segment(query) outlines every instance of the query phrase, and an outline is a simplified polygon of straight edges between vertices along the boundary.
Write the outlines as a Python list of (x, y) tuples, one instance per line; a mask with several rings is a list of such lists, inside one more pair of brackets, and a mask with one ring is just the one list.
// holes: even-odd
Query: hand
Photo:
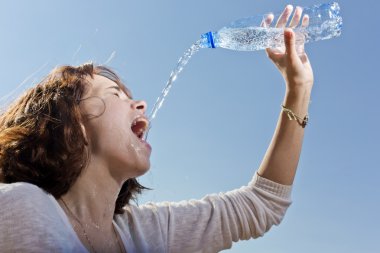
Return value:
[[(285, 51), (277, 49), (266, 49), (267, 54), (268, 56), (278, 68), (286, 82), (288, 91), (292, 91), (307, 88), (305, 89), (311, 90), (313, 83), (313, 73), (311, 65), (305, 52), (303, 43), (296, 48), (296, 36), (291, 28), (295, 28), (300, 22), (302, 14), (302, 10), (300, 7), (296, 7), (293, 17), (289, 24), (290, 29), (285, 27), (293, 10), (293, 6), (288, 5), (280, 16), (275, 26), (277, 28), (285, 28), (284, 33)], [(269, 27), (274, 18), (273, 15), (268, 15), (262, 23), (262, 27)], [(307, 27), (309, 22), (309, 17), (305, 15), (303, 16), (301, 26), (303, 27)]]

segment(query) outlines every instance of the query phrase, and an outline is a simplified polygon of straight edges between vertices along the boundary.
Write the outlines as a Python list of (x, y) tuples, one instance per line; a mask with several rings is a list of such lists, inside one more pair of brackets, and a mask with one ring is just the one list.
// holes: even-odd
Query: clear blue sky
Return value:
[[(310, 109), (310, 123), (306, 130), (305, 142), (293, 191), (293, 203), (281, 225), (274, 228), (262, 238), (235, 244), (229, 252), (275, 252), (290, 253), (299, 252), (318, 253), (322, 252), (367, 253), (380, 252), (379, 237), (380, 192), (378, 182), (380, 178), (379, 85), (380, 30), (378, 24), (379, 1), (353, 1), (341, 0), (344, 27), (341, 38), (306, 45), (314, 70), (315, 82)], [(265, 1), (241, 0), (227, 1), (207, 0), (178, 1), (174, 0), (102, 1), (0, 0), (0, 96), (4, 97), (14, 90), (14, 97), (45, 75), (56, 65), (81, 63), (90, 60), (100, 63), (109, 63), (123, 78), (138, 99), (145, 99), (151, 108), (180, 56), (204, 32), (217, 29), (237, 18), (280, 10), (287, 4), (306, 6), (321, 3), (315, 0), (295, 1), (269, 0)], [(199, 198), (206, 194), (234, 189), (248, 182), (259, 165), (273, 133), (284, 91), (284, 84), (281, 76), (263, 52), (237, 52), (221, 49), (204, 49), (195, 55), (179, 77), (154, 123), (149, 139), (153, 147), (151, 171), (140, 179), (143, 184), (154, 189), (141, 197), (139, 202)]]

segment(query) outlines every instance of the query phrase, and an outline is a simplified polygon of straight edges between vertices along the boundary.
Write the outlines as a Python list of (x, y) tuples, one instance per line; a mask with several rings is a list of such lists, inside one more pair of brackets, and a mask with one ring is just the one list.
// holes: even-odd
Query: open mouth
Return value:
[(148, 128), (149, 124), (149, 122), (144, 116), (140, 116), (136, 118), (132, 123), (131, 129), (134, 134), (140, 139), (142, 140), (145, 132)]

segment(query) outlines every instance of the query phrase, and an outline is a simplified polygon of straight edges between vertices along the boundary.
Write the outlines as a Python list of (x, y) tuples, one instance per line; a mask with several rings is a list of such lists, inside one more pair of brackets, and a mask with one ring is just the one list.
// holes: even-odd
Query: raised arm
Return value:
[[(305, 52), (297, 54), (294, 42), (294, 33), (288, 28), (285, 32), (286, 51), (282, 53), (274, 50), (267, 50), (268, 55), (280, 70), (286, 82), (286, 91), (283, 103), (284, 109), (280, 114), (279, 121), (269, 148), (257, 173), (248, 185), (229, 192), (209, 195), (200, 200), (183, 201), (178, 203), (165, 202), (161, 203), (149, 203), (141, 206), (127, 205), (125, 214), (118, 216), (117, 221), (129, 235), (133, 231), (129, 245), (135, 244), (136, 252), (199, 252), (212, 253), (232, 247), (232, 242), (260, 237), (273, 226), (279, 224), (291, 202), (290, 196), (291, 188), (299, 158), (303, 139), (305, 122), (303, 118), (307, 114), (310, 95), (313, 83), (313, 76), (311, 67)], [(277, 26), (286, 25), (287, 16), (283, 14), (283, 18), (278, 21)], [(292, 26), (300, 21), (296, 18), (291, 22)]]
[[(286, 51), (282, 53), (272, 49), (267, 49), (267, 55), (272, 60), (279, 70), (284, 78), (286, 85), (286, 91), (277, 125), (271, 142), (260, 166), (258, 172), (259, 175), (275, 182), (287, 185), (291, 185), (294, 179), (301, 151), (305, 127), (308, 121), (305, 117), (308, 113), (308, 109), (313, 82), (313, 74), (311, 66), (307, 56), (302, 47), (296, 49), (295, 42), (295, 35), (292, 29), (286, 28), (284, 36)], [(301, 13), (301, 9), (296, 9), (293, 20), (290, 23), (290, 27), (296, 26), (300, 20)], [(285, 24), (289, 14), (284, 10), (283, 20), (279, 19), (276, 27), (280, 27)], [(305, 16), (302, 21), (302, 26), (307, 26), (309, 17)]]

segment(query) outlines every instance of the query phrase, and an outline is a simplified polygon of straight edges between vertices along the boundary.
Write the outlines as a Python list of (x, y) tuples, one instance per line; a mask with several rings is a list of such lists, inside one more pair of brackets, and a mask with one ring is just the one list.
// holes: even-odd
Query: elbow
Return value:
[(261, 215), (262, 216), (258, 218), (257, 225), (253, 231), (252, 232), (252, 237), (255, 238), (261, 237), (273, 227), (273, 225), (274, 225), (278, 226), (283, 220), (285, 216), (287, 209), (288, 208), (281, 207), (283, 208), (266, 210), (266, 212)]

